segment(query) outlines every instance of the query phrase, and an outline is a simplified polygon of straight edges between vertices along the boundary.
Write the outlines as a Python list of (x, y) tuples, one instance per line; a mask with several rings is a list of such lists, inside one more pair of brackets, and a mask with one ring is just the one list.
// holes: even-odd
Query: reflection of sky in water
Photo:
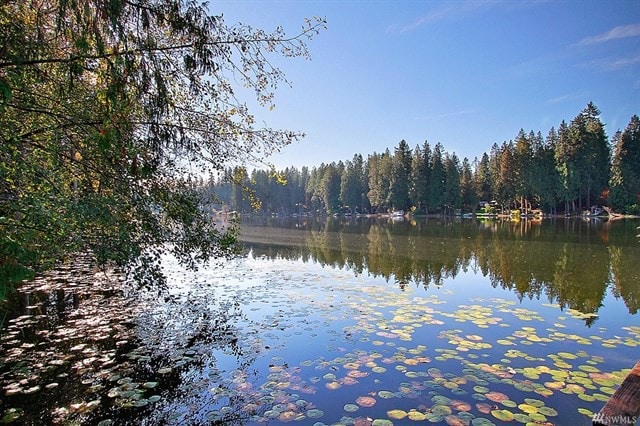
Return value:
[[(594, 366), (604, 373), (632, 367), (638, 348), (621, 344), (632, 335), (621, 327), (635, 324), (621, 300), (607, 294), (599, 313), (600, 317), (589, 329), (583, 321), (549, 303), (547, 296), (519, 301), (516, 293), (499, 287), (492, 287), (488, 278), (469, 270), (446, 280), (440, 288), (432, 285), (425, 289), (409, 281), (402, 291), (396, 282), (364, 273), (357, 275), (347, 268), (341, 270), (315, 263), (249, 256), (204, 269), (191, 275), (166, 263), (170, 284), (176, 292), (205, 291), (221, 300), (237, 300), (245, 317), (236, 324), (241, 331), (241, 344), (252, 349), (256, 355), (245, 382), (237, 377), (237, 359), (221, 351), (215, 351), (217, 368), (235, 377), (239, 389), (248, 389), (267, 398), (263, 403), (272, 424), (318, 407), (325, 413), (317, 420), (329, 424), (339, 421), (342, 416), (388, 419), (387, 412), (394, 409), (426, 413), (437, 404), (431, 399), (439, 395), (471, 404), (470, 414), (500, 423), (492, 414), (479, 412), (475, 405), (484, 400), (472, 389), (479, 384), (468, 381), (452, 389), (434, 382), (427, 372), (430, 367), (440, 369), (451, 387), (453, 381), (479, 369), (478, 365), (492, 365), (499, 369), (478, 378), (480, 384), (521, 404), (525, 398), (542, 399), (548, 407), (555, 407), (561, 414), (548, 420), (564, 424), (590, 420), (577, 412), (579, 408), (597, 411), (604, 402), (583, 400), (574, 393), (563, 393), (543, 386), (545, 382), (558, 382), (547, 373), (535, 378), (523, 377), (522, 368), (543, 367), (568, 372), (563, 387), (588, 375), (579, 366)], [(354, 404), (359, 396), (375, 396), (376, 404), (372, 407), (360, 406), (354, 414), (341, 409), (346, 404)], [(580, 357), (564, 367), (559, 352), (580, 353)], [(502, 402), (484, 401), (514, 414), (523, 413), (518, 407), (504, 406)], [(602, 347), (600, 339), (613, 339), (617, 337), (614, 348)], [(228, 401), (222, 398), (208, 408), (220, 411)], [(540, 395), (525, 383), (533, 383), (551, 394)], [(389, 399), (380, 398), (377, 392), (387, 390), (397, 395)], [(597, 385), (585, 392), (604, 395)], [(386, 368), (385, 372), (373, 372), (373, 366)], [(627, 342), (639, 344), (637, 336)], [(278, 402), (267, 399), (278, 394)], [(305, 424), (315, 422), (306, 417)], [(452, 415), (465, 413), (453, 410)]]

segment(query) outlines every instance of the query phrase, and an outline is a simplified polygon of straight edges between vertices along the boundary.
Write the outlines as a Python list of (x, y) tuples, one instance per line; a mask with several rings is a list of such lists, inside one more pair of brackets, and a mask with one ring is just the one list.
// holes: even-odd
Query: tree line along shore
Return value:
[(320, 214), (389, 214), (403, 212), (421, 215), (457, 214), (500, 215), (557, 215), (640, 214), (640, 119), (634, 114), (625, 130), (618, 130), (610, 140), (600, 119), (600, 110), (590, 102), (573, 120), (550, 129), (546, 137), (539, 132), (521, 130), (513, 140), (493, 144), (490, 151), (471, 161), (446, 151), (442, 144), (425, 142), (412, 150), (404, 139), (392, 151), (370, 154), (365, 158), (358, 153), (350, 160), (334, 162), (316, 167), (289, 167), (279, 171), (255, 169), (249, 173), (245, 167), (227, 168), (224, 175), (206, 180), (201, 178), (195, 183), (205, 195), (217, 197), (215, 209), (233, 212), (285, 215)]

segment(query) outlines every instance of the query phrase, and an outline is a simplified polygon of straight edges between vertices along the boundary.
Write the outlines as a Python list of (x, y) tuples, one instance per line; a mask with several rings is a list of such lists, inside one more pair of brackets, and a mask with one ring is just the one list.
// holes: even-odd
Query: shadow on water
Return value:
[[(8, 318), (0, 336), (0, 423), (34, 424), (98, 424), (102, 426), (113, 424), (229, 424), (240, 420), (237, 409), (211, 415), (210, 410), (203, 410), (216, 398), (201, 378), (207, 372), (207, 384), (215, 380), (218, 373), (213, 353), (218, 350), (235, 358), (240, 368), (247, 368), (254, 359), (238, 341), (240, 334), (231, 324), (242, 314), (237, 303), (219, 304), (201, 293), (178, 295), (143, 293), (123, 283), (119, 275), (96, 270), (88, 258), (78, 258), (70, 265), (64, 265), (45, 275), (24, 283), (0, 304), (0, 316)], [(248, 405), (249, 395), (236, 394), (227, 402), (230, 407)], [(226, 392), (223, 384), (217, 389), (218, 397)]]
[[(636, 220), (610, 222), (597, 220), (492, 221), (425, 219), (396, 221), (383, 219), (367, 219), (347, 220), (303, 218), (296, 219), (252, 218), (243, 221), (241, 241), (257, 256), (313, 261), (339, 268), (348, 268), (359, 274), (364, 272), (396, 281), (401, 287), (411, 282), (424, 287), (444, 285), (445, 279), (454, 278), (462, 271), (472, 270), (488, 277), (492, 285), (513, 291), (522, 299), (546, 297), (563, 308), (576, 309), (586, 314), (597, 313), (609, 288), (616, 297), (621, 297), (631, 314), (636, 314), (640, 305), (640, 270), (637, 263), (640, 258), (640, 244), (635, 236)], [(586, 318), (588, 324), (596, 315)]]

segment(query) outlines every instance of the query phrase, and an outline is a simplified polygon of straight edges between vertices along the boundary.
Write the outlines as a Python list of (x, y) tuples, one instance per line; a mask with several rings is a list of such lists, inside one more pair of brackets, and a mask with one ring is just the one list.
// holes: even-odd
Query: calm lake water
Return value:
[(636, 235), (640, 221), (545, 220), (541, 222), (449, 221), (422, 219), (412, 221), (313, 219), (243, 219), (242, 230), (243, 255), (191, 273), (179, 267), (170, 257), (163, 261), (169, 284), (167, 291), (140, 293), (119, 285), (119, 280), (84, 265), (81, 269), (64, 269), (26, 284), (3, 305), (5, 319), (0, 349), (0, 415), (27, 424), (71, 423), (102, 424), (214, 424), (397, 425), (417, 422), (461, 425), (518, 424), (591, 425), (591, 415), (601, 408), (640, 356), (640, 243)]

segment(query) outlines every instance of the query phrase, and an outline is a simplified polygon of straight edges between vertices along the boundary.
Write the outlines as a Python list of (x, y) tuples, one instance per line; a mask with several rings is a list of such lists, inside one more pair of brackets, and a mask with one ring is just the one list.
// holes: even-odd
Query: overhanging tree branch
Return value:
[(12, 67), (30, 66), (50, 64), (67, 64), (81, 61), (107, 59), (117, 57), (129, 55), (137, 55), (147, 53), (157, 53), (183, 50), (203, 46), (238, 45), (242, 44), (263, 43), (270, 43), (278, 45), (294, 42), (299, 40), (308, 35), (316, 32), (325, 26), (325, 20), (321, 21), (303, 31), (295, 36), (287, 38), (276, 39), (265, 37), (261, 38), (245, 39), (219, 40), (200, 43), (188, 43), (179, 45), (155, 47), (134, 48), (121, 51), (115, 50), (111, 52), (107, 53), (88, 55), (75, 55), (64, 58), (50, 58), (30, 59), (7, 61), (0, 61), (0, 69)]

